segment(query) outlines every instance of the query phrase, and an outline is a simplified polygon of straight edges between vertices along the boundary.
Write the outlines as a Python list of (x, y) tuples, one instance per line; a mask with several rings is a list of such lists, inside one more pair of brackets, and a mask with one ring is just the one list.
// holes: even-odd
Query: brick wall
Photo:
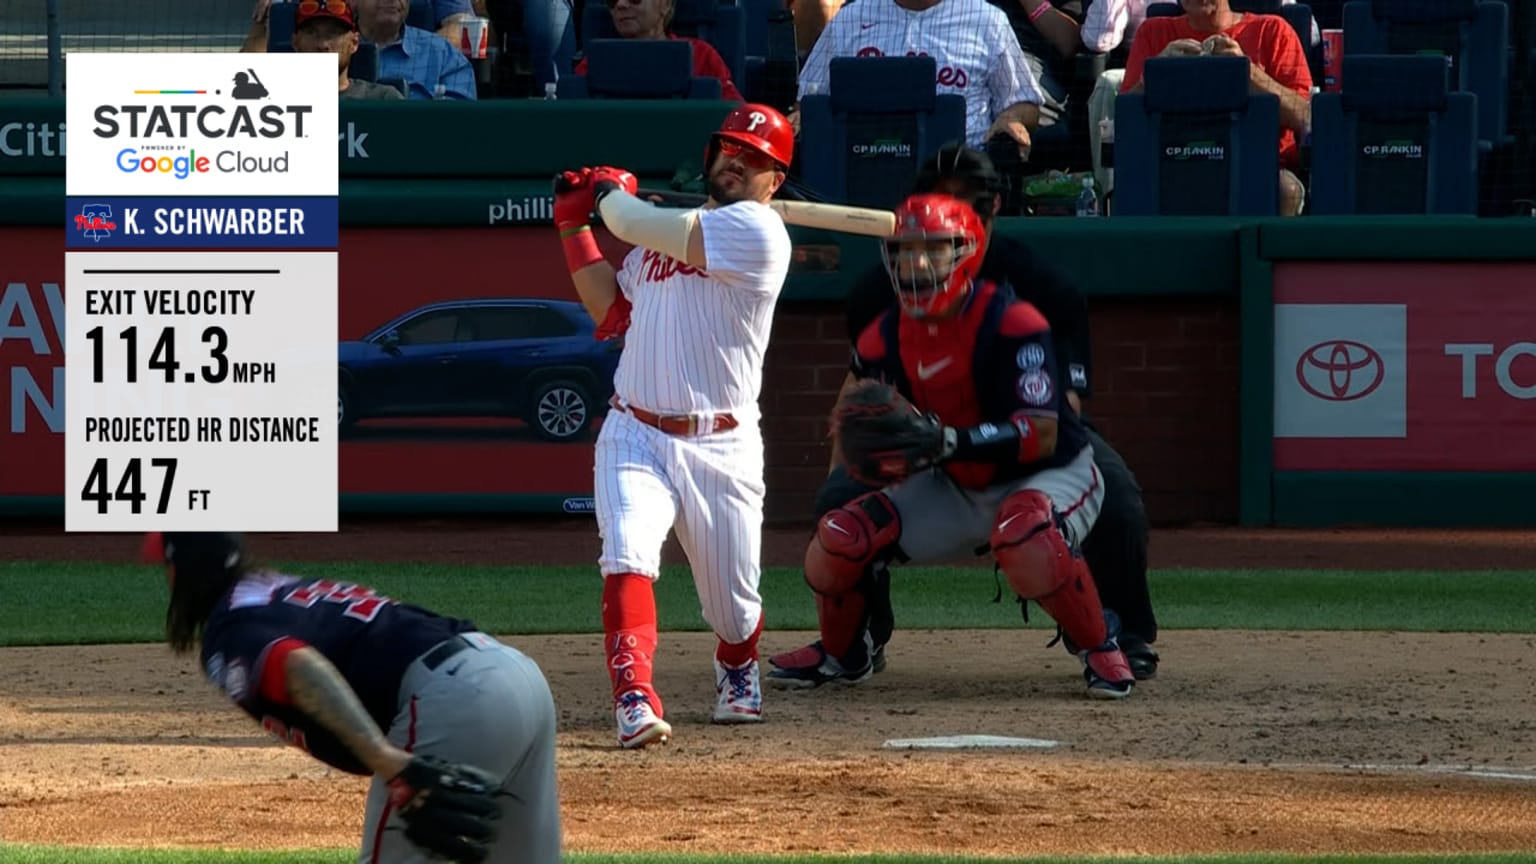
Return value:
[[(1137, 474), (1154, 525), (1236, 521), (1238, 489), (1239, 364), (1237, 305), (1231, 298), (1105, 298), (1091, 302), (1095, 395), (1085, 409)], [(762, 404), (765, 416), (768, 520), (775, 522), (808, 520), (814, 495), (828, 465), (827, 419), (834, 395), (846, 371), (848, 352), (840, 303), (784, 303), (779, 310), (767, 358)]]

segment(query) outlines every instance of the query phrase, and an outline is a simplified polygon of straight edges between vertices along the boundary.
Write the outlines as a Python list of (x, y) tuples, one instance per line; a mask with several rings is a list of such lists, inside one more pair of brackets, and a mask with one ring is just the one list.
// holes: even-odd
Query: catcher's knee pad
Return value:
[(991, 537), (992, 552), (1010, 585), (1021, 598), (1037, 602), (1076, 644), (1085, 648), (1098, 646), (1106, 640), (1107, 634), (1100, 599), (1086, 562), (1063, 534), (1050, 498), (1038, 490), (1024, 490), (1005, 499), (998, 513)]
[(860, 587), (876, 563), (890, 558), (900, 537), (901, 529), (899, 516), (891, 502), (883, 493), (877, 492), (860, 496), (847, 504), (828, 513), (819, 520), (815, 535), (808, 547), (805, 558), (806, 581), (819, 594), (831, 597), (842, 596)]

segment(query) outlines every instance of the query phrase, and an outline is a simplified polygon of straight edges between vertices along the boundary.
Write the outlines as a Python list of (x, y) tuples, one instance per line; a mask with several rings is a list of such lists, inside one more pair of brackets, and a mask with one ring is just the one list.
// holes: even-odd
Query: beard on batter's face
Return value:
[(755, 170), (741, 160), (720, 154), (716, 156), (707, 179), (707, 189), (711, 198), (722, 206), (746, 200), (767, 201), (774, 194), (777, 171), (771, 167), (765, 170)]

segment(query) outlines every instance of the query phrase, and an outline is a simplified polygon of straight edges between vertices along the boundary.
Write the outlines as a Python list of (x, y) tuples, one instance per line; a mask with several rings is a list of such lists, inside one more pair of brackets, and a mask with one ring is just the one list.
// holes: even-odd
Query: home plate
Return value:
[(932, 749), (945, 750), (968, 749), (1048, 749), (1058, 746), (1058, 741), (1043, 739), (981, 735), (961, 735), (924, 738), (887, 740), (883, 745), (883, 749)]

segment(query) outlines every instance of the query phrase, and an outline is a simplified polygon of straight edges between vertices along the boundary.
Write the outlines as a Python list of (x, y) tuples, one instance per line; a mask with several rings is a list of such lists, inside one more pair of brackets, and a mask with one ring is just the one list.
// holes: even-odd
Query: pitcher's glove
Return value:
[(493, 777), (471, 766), (455, 764), (430, 756), (416, 755), (402, 772), (388, 782), (389, 800), (406, 826), (405, 835), (413, 844), (448, 860), (468, 864), (478, 864), (486, 858), (496, 835), (495, 821), (500, 818), (500, 809), (495, 799), (500, 784)]
[(836, 405), (832, 420), (832, 434), (838, 455), (852, 477), (863, 484), (881, 487), (901, 482), (913, 474), (936, 465), (954, 451), (955, 431), (946, 427), (934, 415), (921, 413), (894, 388), (885, 383), (866, 379), (857, 383)]

